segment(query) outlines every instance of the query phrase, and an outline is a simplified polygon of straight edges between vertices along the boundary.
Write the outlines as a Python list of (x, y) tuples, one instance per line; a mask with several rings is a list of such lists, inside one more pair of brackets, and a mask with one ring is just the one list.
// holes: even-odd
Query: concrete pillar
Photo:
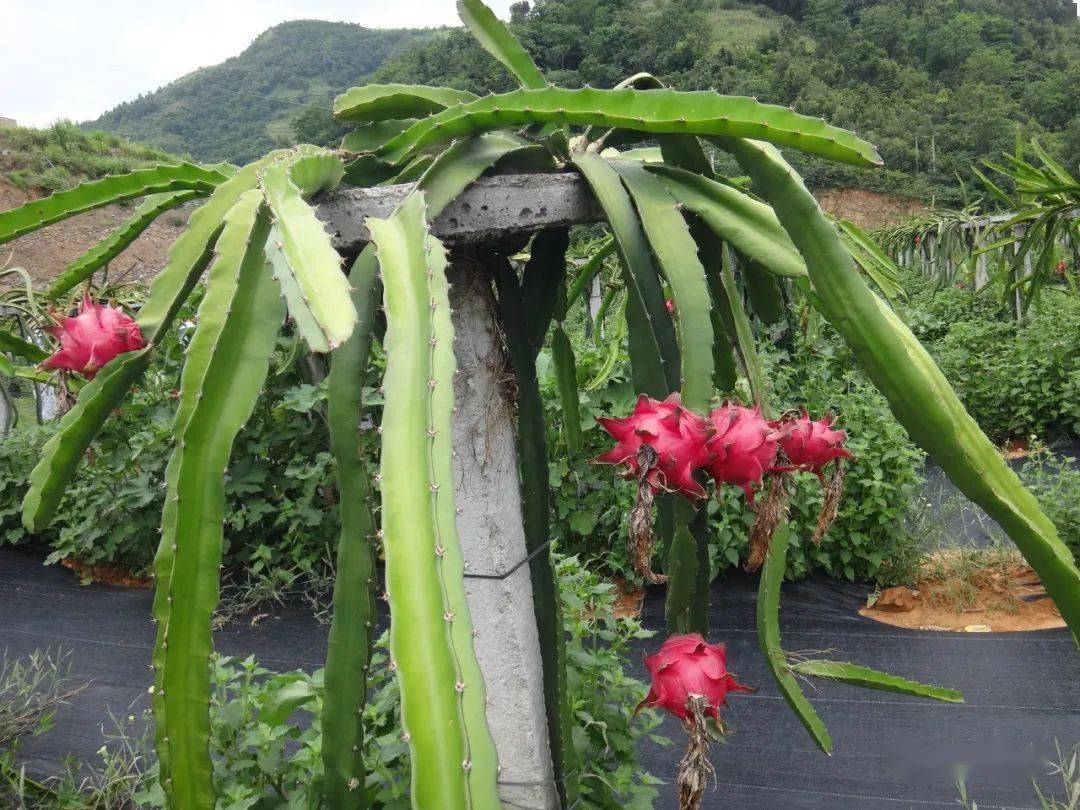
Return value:
[(988, 284), (988, 276), (987, 265), (988, 259), (987, 254), (983, 253), (976, 257), (974, 281), (974, 285), (976, 292), (981, 290)]
[[(1026, 226), (1021, 225), (1013, 226), (1012, 233), (1014, 240), (1012, 247), (1014, 257), (1020, 251), (1020, 242), (1024, 237), (1026, 233)], [(1023, 271), (1015, 276), (1018, 283), (1032, 274), (1032, 264), (1031, 251), (1025, 251), (1023, 261)], [(1017, 320), (1023, 320), (1023, 293), (1018, 285), (1014, 292), (1015, 300), (1015, 309)]]
[(8, 392), (4, 386), (2, 380), (0, 380), (0, 436), (7, 435), (15, 424), (16, 413), (14, 403)]
[(38, 420), (42, 424), (56, 420), (62, 415), (59, 395), (55, 386), (44, 383), (34, 383)]
[(596, 318), (599, 313), (603, 298), (603, 293), (601, 279), (601, 274), (598, 273), (590, 283), (588, 295), (588, 306), (591, 319), (593, 323), (593, 328), (599, 330), (599, 337), (604, 338), (603, 325), (596, 323)]
[(475, 648), (486, 684), (489, 723), (500, 759), (500, 793), (506, 806), (544, 810), (558, 808), (549, 744), (543, 693), (543, 674), (528, 565), (523, 565), (505, 579), (471, 578), (476, 574), (502, 574), (527, 557), (522, 519), (513, 408), (504, 395), (506, 379), (512, 374), (497, 327), (490, 280), (481, 269), (459, 261), (448, 270), (458, 372), (455, 378), (454, 465), (458, 528), (466, 566), (466, 592), (475, 633)]

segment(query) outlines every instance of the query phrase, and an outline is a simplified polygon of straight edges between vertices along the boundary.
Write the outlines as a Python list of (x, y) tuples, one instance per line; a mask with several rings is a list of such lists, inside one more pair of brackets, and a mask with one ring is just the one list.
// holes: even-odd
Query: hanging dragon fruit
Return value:
[[(740, 488), (757, 515), (751, 535), (747, 570), (755, 570), (762, 564), (771, 537), (786, 516), (790, 474), (799, 471), (811, 472), (820, 478), (826, 493), (813, 540), (820, 542), (836, 515), (843, 488), (843, 460), (854, 457), (844, 446), (846, 431), (834, 428), (835, 420), (831, 415), (814, 421), (804, 408), (776, 421), (766, 420), (760, 409), (727, 402), (703, 417), (684, 407), (677, 392), (660, 401), (640, 394), (632, 414), (623, 418), (600, 418), (599, 425), (617, 441), (613, 448), (594, 459), (594, 463), (624, 466), (623, 477), (638, 481), (637, 499), (629, 517), (629, 547), (635, 570), (649, 583), (663, 583), (666, 578), (652, 570), (654, 496), (660, 492), (674, 493), (694, 503), (706, 497), (704, 473), (715, 481), (717, 498), (724, 483)], [(755, 493), (767, 489), (765, 499), (755, 505)], [(832, 464), (832, 474), (826, 481), (825, 468)]]
[(80, 374), (89, 380), (106, 364), (119, 354), (144, 348), (147, 344), (137, 323), (123, 311), (108, 305), (101, 305), (87, 296), (83, 300), (78, 313), (74, 316), (64, 316), (47, 330), (60, 341), (60, 348), (42, 362), (41, 367), (48, 369), (63, 369)]
[(734, 692), (752, 692), (757, 690), (738, 683), (728, 670), (726, 649), (723, 644), (709, 645), (699, 633), (669, 636), (655, 655), (646, 657), (644, 663), (652, 678), (650, 691), (639, 707), (661, 708), (682, 720), (688, 735), (688, 746), (678, 768), (679, 807), (688, 810), (698, 808), (709, 776), (715, 771), (707, 755), (711, 736), (708, 720), (712, 719), (716, 731), (722, 735), (726, 730), (719, 711), (726, 706), (727, 694)]

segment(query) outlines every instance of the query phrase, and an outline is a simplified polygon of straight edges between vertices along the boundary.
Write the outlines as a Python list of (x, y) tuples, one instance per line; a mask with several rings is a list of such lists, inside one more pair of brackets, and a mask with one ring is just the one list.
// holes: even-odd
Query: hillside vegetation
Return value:
[(96, 179), (107, 174), (125, 172), (144, 165), (177, 159), (160, 149), (131, 142), (112, 132), (88, 131), (65, 120), (43, 129), (0, 127), (0, 171), (10, 184), (21, 191), (57, 191), (69, 188), (82, 181)]
[(437, 32), (399, 29), (376, 30), (350, 24), (308, 20), (282, 23), (263, 32), (244, 52), (216, 66), (199, 69), (158, 90), (114, 108), (89, 124), (174, 151), (187, 152), (199, 160), (243, 163), (293, 141), (292, 119), (313, 103), (327, 108), (333, 95), (363, 80), (390, 56), (435, 36)]
[[(887, 170), (865, 173), (801, 158), (797, 165), (813, 185), (860, 186), (957, 204), (965, 193), (956, 178), (971, 179), (970, 164), (1010, 148), (1017, 135), (1038, 135), (1051, 153), (1075, 167), (1080, 161), (1080, 32), (1072, 0), (571, 0), (539, 0), (513, 6), (514, 29), (550, 79), (558, 84), (608, 86), (639, 70), (650, 71), (680, 89), (712, 88), (788, 105), (854, 130), (880, 147)], [(327, 103), (332, 93), (374, 75), (375, 80), (444, 84), (479, 91), (511, 89), (512, 80), (462, 29), (435, 31), (376, 31), (339, 23), (293, 21), (266, 31), (242, 54), (215, 67), (197, 71), (154, 93), (119, 107), (92, 123), (205, 160), (247, 160), (293, 138), (332, 142), (342, 130), (330, 120)]]
[[(1024, 136), (1038, 135), (1051, 152), (1075, 167), (1080, 161), (1080, 28), (1072, 0), (769, 0), (762, 2), (728, 0), (542, 0), (514, 5), (515, 30), (548, 76), (558, 84), (608, 86), (637, 71), (649, 71), (682, 90), (710, 88), (787, 105), (857, 132), (880, 147), (888, 171), (871, 173), (800, 159), (799, 169), (813, 185), (858, 185), (958, 203), (962, 193), (955, 177), (970, 178), (970, 164), (1012, 147), (1019, 126)], [(511, 81), (463, 31), (395, 57), (375, 75), (381, 80), (445, 84), (477, 91), (510, 89)]]
[[(51, 192), (67, 190), (81, 182), (161, 163), (174, 163), (182, 159), (159, 149), (131, 142), (114, 133), (85, 130), (70, 122), (63, 121), (42, 129), (0, 127), (0, 212)], [(6, 243), (0, 256), (0, 267), (21, 267), (39, 284), (47, 283), (85, 251), (105, 238), (130, 217), (136, 203), (128, 202), (89, 211)], [(169, 215), (160, 217), (110, 265), (110, 279), (145, 282), (165, 264), (169, 247), (179, 234), (187, 216), (187, 209), (177, 209)], [(10, 275), (0, 279), (0, 291), (21, 282), (20, 276)]]

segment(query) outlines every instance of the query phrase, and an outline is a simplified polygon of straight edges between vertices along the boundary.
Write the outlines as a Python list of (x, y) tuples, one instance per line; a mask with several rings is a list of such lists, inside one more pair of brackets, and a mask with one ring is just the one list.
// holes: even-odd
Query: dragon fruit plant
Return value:
[[(327, 808), (367, 807), (361, 719), (374, 622), (374, 537), (382, 536), (392, 623), (391, 647), (410, 755), (414, 807), (483, 810), (499, 807), (497, 755), (487, 723), (484, 686), (475, 654), (455, 520), (451, 429), (455, 361), (447, 292), (445, 247), (430, 232), (434, 217), (485, 172), (576, 172), (602, 209), (626, 294), (623, 310), (634, 388), (644, 395), (630, 421), (608, 421), (619, 448), (604, 457), (638, 481), (640, 523), (655, 523), (665, 535), (666, 615), (672, 634), (706, 633), (709, 588), (706, 478), (756, 497), (764, 548), (757, 621), (762, 650), (784, 696), (823, 750), (831, 750), (829, 735), (795, 679), (802, 674), (942, 699), (956, 694), (840, 662), (787, 660), (779, 640), (779, 590), (789, 538), (782, 476), (841, 462), (835, 428), (773, 421), (744, 297), (760, 320), (773, 323), (793, 296), (806, 301), (830, 321), (911, 435), (959, 487), (1008, 531), (1080, 638), (1080, 574), (1047, 517), (966, 412), (929, 355), (868, 282), (886, 291), (896, 283), (874, 262), (857, 269), (850, 246), (778, 151), (780, 146), (863, 168), (881, 165), (873, 145), (822, 120), (748, 98), (674, 90), (641, 73), (610, 89), (554, 87), (482, 0), (458, 0), (462, 21), (518, 81), (522, 89), (481, 97), (453, 88), (378, 84), (353, 88), (334, 100), (334, 115), (356, 126), (337, 150), (305, 145), (273, 152), (244, 166), (163, 165), (86, 183), (0, 214), (0, 244), (79, 213), (125, 200), (144, 201), (116, 232), (75, 261), (40, 298), (53, 302), (85, 283), (160, 214), (192, 199), (201, 201), (132, 320), (86, 305), (49, 361), (91, 376), (43, 450), (22, 506), (29, 531), (45, 528), (98, 431), (147, 369), (159, 343), (201, 278), (206, 284), (182, 374), (156, 571), (153, 713), (158, 764), (170, 808), (212, 810), (216, 799), (208, 746), (211, 619), (219, 594), (225, 476), (236, 437), (258, 402), (282, 325), (330, 360), (328, 429), (337, 468), (341, 530), (325, 679), (322, 753)], [(577, 781), (562, 632), (548, 543), (548, 453), (535, 361), (549, 330), (569, 449), (580, 443), (574, 357), (561, 323), (603, 262), (589, 262), (567, 280), (567, 230), (555, 227), (534, 236), (523, 274), (495, 244), (477, 260), (491, 277), (517, 385), (518, 448), (525, 532), (541, 649), (550, 746), (561, 800), (568, 807), (577, 799)], [(315, 213), (313, 200), (337, 187), (413, 183), (394, 214), (367, 222), (372, 241), (359, 255), (342, 257)], [(380, 528), (373, 517), (373, 489), (360, 458), (361, 401), (380, 301), (385, 312)], [(731, 154), (754, 185), (752, 194), (716, 175), (705, 144)], [(3, 332), (1, 374), (12, 366), (6, 354), (36, 365), (46, 352)], [(718, 403), (734, 390), (736, 370), (750, 382), (753, 407)], [(89, 316), (109, 335), (83, 328)], [(649, 140), (660, 148), (628, 148)], [(683, 672), (672, 663), (658, 674)]]

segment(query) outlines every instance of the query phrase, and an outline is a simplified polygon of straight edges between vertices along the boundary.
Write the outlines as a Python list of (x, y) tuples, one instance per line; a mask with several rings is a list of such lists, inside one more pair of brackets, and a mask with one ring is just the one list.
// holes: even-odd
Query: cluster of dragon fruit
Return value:
[[(843, 486), (843, 460), (854, 457), (844, 446), (846, 431), (836, 428), (832, 415), (813, 420), (806, 410), (786, 413), (778, 420), (765, 419), (760, 409), (727, 402), (703, 416), (684, 407), (677, 393), (661, 401), (641, 394), (630, 417), (603, 418), (598, 421), (617, 443), (593, 462), (621, 466), (625, 477), (638, 482), (638, 500), (629, 517), (631, 557), (635, 568), (647, 582), (662, 583), (667, 578), (651, 570), (653, 497), (660, 492), (674, 493), (694, 503), (708, 497), (704, 482), (711, 477), (719, 498), (724, 484), (740, 488), (756, 512), (746, 568), (753, 571), (764, 563), (773, 534), (786, 517), (789, 478), (797, 472), (811, 472), (820, 478), (825, 494), (813, 540), (819, 542), (836, 515)], [(680, 808), (698, 808), (713, 768), (709, 757), (710, 717), (720, 735), (726, 732), (720, 714), (729, 693), (755, 691), (737, 681), (728, 670), (725, 645), (711, 645), (699, 634), (669, 636), (657, 653), (644, 659), (650, 674), (651, 690), (641, 705), (662, 709), (682, 720), (688, 736), (687, 750), (679, 764), (677, 779)], [(764, 489), (766, 494), (755, 503), (755, 495)]]
[[(663, 582), (663, 577), (652, 572), (647, 558), (651, 552), (651, 510), (653, 494), (671, 492), (693, 502), (706, 498), (705, 476), (715, 481), (718, 498), (724, 484), (740, 487), (752, 507), (757, 492), (769, 488), (764, 502), (757, 506), (757, 519), (752, 535), (748, 569), (760, 567), (772, 534), (782, 520), (786, 506), (788, 476), (800, 470), (818, 475), (826, 492), (814, 539), (818, 543), (834, 519), (842, 490), (842, 460), (854, 457), (844, 446), (847, 432), (834, 426), (834, 418), (827, 415), (815, 421), (805, 410), (787, 413), (777, 420), (767, 420), (758, 408), (726, 403), (703, 416), (684, 407), (677, 392), (660, 401), (641, 394), (630, 417), (599, 419), (600, 424), (617, 442), (614, 448), (594, 459), (594, 463), (623, 466), (625, 477), (639, 481), (638, 503), (631, 515), (630, 540), (636, 569), (650, 582)], [(825, 470), (831, 462), (833, 473), (826, 481)]]

